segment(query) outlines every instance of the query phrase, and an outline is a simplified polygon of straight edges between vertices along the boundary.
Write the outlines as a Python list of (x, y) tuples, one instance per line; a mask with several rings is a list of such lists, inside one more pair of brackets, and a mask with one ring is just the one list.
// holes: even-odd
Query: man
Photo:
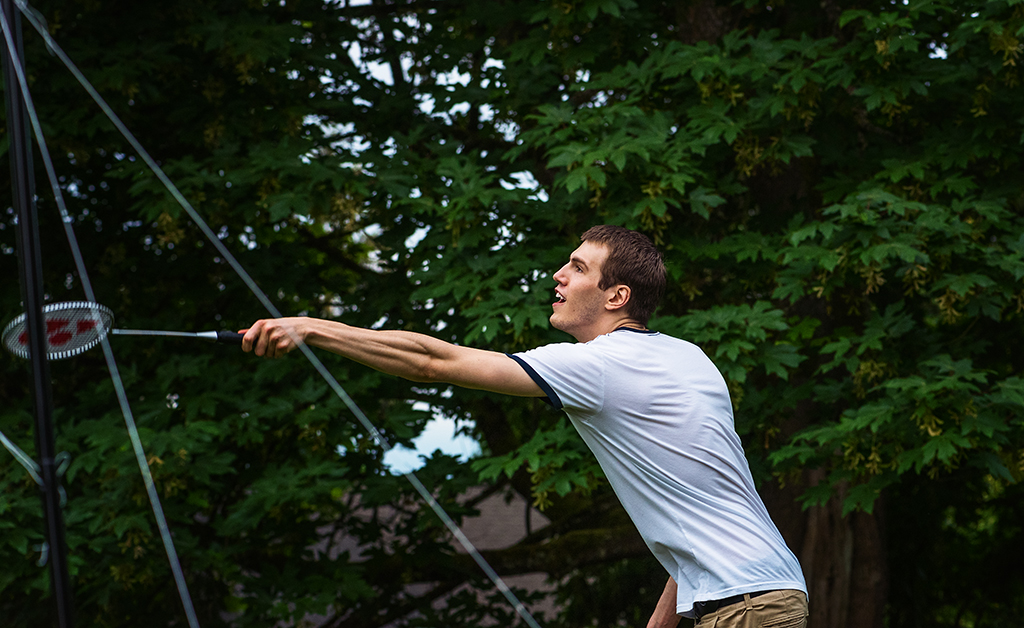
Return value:
[(387, 373), (418, 382), (442, 382), (516, 396), (542, 397), (564, 410), (598, 459), (612, 487), (652, 552), (669, 573), (669, 580), (648, 624), (649, 628), (677, 626), (680, 616), (694, 617), (700, 626), (806, 626), (806, 588), (798, 561), (786, 545), (757, 494), (733, 421), (731, 402), (724, 379), (699, 347), (647, 329), (646, 325), (664, 291), (665, 269), (659, 253), (644, 235), (619, 227), (597, 226), (583, 234), (582, 243), (553, 278), (557, 283), (550, 324), (574, 337), (579, 343), (558, 343), (511, 355), (458, 346), (414, 332), (364, 330), (325, 320), (302, 318), (257, 321), (244, 335), (243, 349), (266, 357), (279, 357), (294, 349), (296, 340), (331, 351)]

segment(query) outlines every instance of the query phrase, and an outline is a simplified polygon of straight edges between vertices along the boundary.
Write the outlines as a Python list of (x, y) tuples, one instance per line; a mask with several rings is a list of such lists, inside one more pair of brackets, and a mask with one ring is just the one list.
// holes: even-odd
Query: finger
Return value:
[(277, 349), (278, 341), (276, 335), (279, 330), (273, 329), (267, 335), (264, 356), (269, 359), (275, 359), (277, 356)]
[(277, 329), (272, 341), (272, 357), (277, 358), (282, 358), (290, 351), (292, 346), (291, 337), (291, 331), (287, 328), (282, 326)]
[(259, 335), (254, 340), (254, 352), (257, 356), (264, 357), (262, 356), (272, 357), (266, 355), (271, 345), (270, 338), (272, 330), (265, 327), (260, 330)]
[(258, 320), (245, 332), (245, 336), (243, 338), (243, 350), (247, 352), (252, 352), (255, 350), (259, 338), (262, 334), (265, 321), (263, 320)]
[(257, 356), (261, 356), (265, 353), (266, 337), (269, 332), (265, 320), (260, 320), (255, 323), (246, 334), (246, 338), (248, 338), (251, 351)]

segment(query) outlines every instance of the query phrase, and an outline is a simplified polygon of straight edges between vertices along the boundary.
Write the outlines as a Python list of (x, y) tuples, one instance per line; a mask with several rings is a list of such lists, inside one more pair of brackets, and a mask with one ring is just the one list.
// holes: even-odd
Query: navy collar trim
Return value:
[(658, 332), (653, 330), (647, 329), (637, 329), (629, 327), (621, 326), (612, 331), (614, 332), (621, 331), (628, 331), (636, 333), (647, 334), (657, 334)]

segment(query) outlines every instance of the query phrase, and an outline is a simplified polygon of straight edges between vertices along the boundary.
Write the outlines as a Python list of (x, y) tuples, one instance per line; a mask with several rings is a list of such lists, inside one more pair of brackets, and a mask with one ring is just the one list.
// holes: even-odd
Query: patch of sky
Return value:
[[(445, 111), (436, 111), (437, 101), (430, 93), (418, 93), (415, 98), (419, 101), (419, 108), (424, 114), (446, 118), (450, 122), (454, 114), (466, 114), (469, 110), (470, 104), (465, 102), (454, 104)], [(467, 73), (461, 73), (456, 69), (436, 76), (436, 84), (450, 92), (454, 92), (456, 86), (467, 87), (472, 77)]]
[(498, 251), (502, 249), (514, 240), (519, 242), (521, 234), (514, 234), (508, 222), (504, 222), (497, 226), (497, 236), (496, 243), (490, 247), (490, 251)]
[[(437, 102), (433, 95), (421, 93), (416, 96), (419, 101), (419, 108), (424, 114), (445, 118), (450, 124), (455, 115), (467, 115), (472, 105), (465, 101), (453, 104), (445, 111), (437, 111)], [(436, 78), (436, 85), (447, 89), (449, 93), (454, 93), (457, 87), (468, 87), (472, 79), (471, 74), (456, 69), (440, 74)], [(488, 122), (494, 119), (494, 109), (487, 104), (479, 106), (480, 122)], [(495, 59), (486, 59), (481, 67), (481, 72), (486, 74), (487, 70), (496, 69), (501, 70), (505, 67), (502, 61)], [(487, 89), (491, 84), (491, 79), (485, 76), (480, 80), (480, 87)], [(499, 128), (509, 140), (514, 137), (514, 131), (510, 136), (508, 128)], [(504, 125), (514, 127), (515, 125)]]
[(501, 179), (500, 184), (507, 190), (522, 189), (532, 190), (533, 194), (529, 195), (527, 199), (543, 202), (547, 202), (549, 198), (547, 193), (540, 185), (534, 176), (528, 171), (519, 171), (508, 176), (515, 181), (511, 182), (506, 179)]
[(610, 97), (608, 91), (597, 91), (588, 102), (583, 103), (582, 107), (595, 108), (599, 108), (608, 104)]
[[(362, 48), (358, 42), (353, 42), (345, 49), (354, 65), (359, 68), (363, 74), (367, 74), (380, 82), (390, 86), (396, 84), (391, 64), (371, 59), (366, 59)], [(410, 54), (401, 54), (399, 58), (399, 65), (403, 75), (403, 81), (409, 81), (408, 71), (413, 67), (413, 60)], [(393, 32), (400, 35), (400, 30)]]
[[(244, 227), (243, 232), (239, 234), (239, 241), (249, 250), (255, 249), (258, 245), (253, 228), (248, 225)], [(300, 222), (303, 217), (300, 216)]]
[(352, 240), (357, 243), (362, 243), (380, 236), (384, 233), (383, 229), (380, 224), (376, 223), (368, 225), (352, 234)]
[(500, 121), (495, 124), (495, 129), (501, 133), (504, 139), (508, 142), (522, 143), (516, 139), (520, 131), (518, 125), (510, 121)]
[[(383, 229), (378, 223), (373, 223), (362, 228), (352, 234), (352, 238), (353, 242), (360, 243), (365, 242), (374, 238), (378, 237), (384, 233)], [(379, 248), (373, 247), (367, 254), (367, 258), (364, 264), (366, 267), (376, 272), (381, 272), (383, 269), (381, 262)]]
[(508, 190), (517, 189), (525, 189), (534, 190), (538, 188), (539, 184), (535, 177), (528, 171), (520, 171), (507, 175), (515, 181), (511, 183), (505, 179), (500, 180), (501, 186)]
[(412, 249), (420, 243), (426, 236), (429, 232), (429, 227), (421, 227), (415, 231), (405, 240), (404, 244), (406, 249)]
[[(443, 453), (458, 457), (462, 462), (480, 454), (480, 446), (476, 440), (464, 434), (457, 434), (458, 423), (453, 419), (435, 415), (426, 425), (422, 433), (413, 440), (413, 448), (397, 446), (385, 453), (383, 460), (385, 465), (394, 473), (404, 473), (413, 472), (421, 468), (425, 460), (439, 450)], [(416, 404), (416, 409), (426, 409), (427, 404), (421, 404)]]
[(391, 137), (390, 137), (382, 143), (380, 148), (383, 155), (388, 158), (393, 158), (397, 154), (398, 148), (397, 142)]
[(461, 102), (456, 104), (455, 104), (446, 112), (450, 120), (454, 115), (466, 115), (469, 111), (471, 107), (470, 103), (466, 102)]

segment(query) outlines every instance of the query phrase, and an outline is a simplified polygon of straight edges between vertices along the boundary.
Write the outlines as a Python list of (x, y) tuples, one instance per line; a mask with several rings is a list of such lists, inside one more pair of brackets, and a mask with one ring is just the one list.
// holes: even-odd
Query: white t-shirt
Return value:
[(555, 407), (563, 409), (597, 458), (612, 487), (650, 549), (678, 584), (676, 613), (690, 617), (695, 602), (716, 600), (739, 594), (784, 589), (807, 590), (798, 560), (786, 545), (758, 495), (734, 423), (731, 403), (726, 383), (716, 367), (696, 345), (663, 334), (622, 328), (584, 344), (557, 343), (510, 356), (524, 367)]

